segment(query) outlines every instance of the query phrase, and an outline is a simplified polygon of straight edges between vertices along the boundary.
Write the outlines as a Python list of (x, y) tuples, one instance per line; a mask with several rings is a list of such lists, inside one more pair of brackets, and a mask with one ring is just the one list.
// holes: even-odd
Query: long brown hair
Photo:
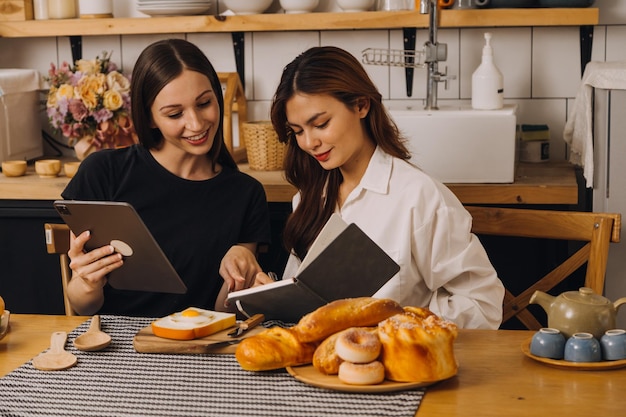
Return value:
[(284, 244), (287, 250), (292, 251), (301, 259), (305, 256), (311, 244), (336, 208), (339, 187), (343, 180), (340, 169), (325, 170), (315, 159), (299, 148), (294, 135), (287, 123), (286, 104), (295, 94), (300, 93), (311, 95), (328, 95), (342, 102), (349, 108), (354, 108), (358, 100), (367, 99), (370, 103), (370, 110), (365, 119), (365, 124), (369, 137), (386, 153), (405, 160), (411, 158), (397, 127), (388, 114), (383, 104), (381, 95), (358, 60), (348, 52), (336, 47), (328, 46), (311, 48), (301, 54), (285, 67), (271, 106), (271, 121), (280, 141), (288, 145), (285, 160), (285, 173), (287, 180), (301, 192), (301, 202), (287, 220), (283, 235)]
[(177, 77), (186, 69), (203, 74), (209, 79), (220, 109), (220, 122), (215, 136), (213, 145), (207, 155), (215, 169), (216, 163), (238, 169), (237, 165), (225, 146), (223, 134), (223, 116), (224, 102), (221, 83), (215, 69), (202, 51), (195, 45), (185, 40), (179, 39), (169, 39), (155, 42), (144, 49), (140, 55), (134, 67), (131, 79), (131, 111), (133, 122), (141, 144), (148, 149), (159, 147), (164, 139), (159, 129), (151, 127), (151, 107), (158, 93), (171, 81)]

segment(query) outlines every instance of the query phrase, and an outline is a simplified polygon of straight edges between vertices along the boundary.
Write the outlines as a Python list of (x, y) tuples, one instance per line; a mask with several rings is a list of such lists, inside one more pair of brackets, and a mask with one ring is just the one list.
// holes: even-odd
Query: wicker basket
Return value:
[(248, 160), (250, 169), (267, 171), (276, 170), (282, 170), (286, 149), (286, 145), (278, 141), (278, 137), (270, 121), (243, 122), (243, 132)]

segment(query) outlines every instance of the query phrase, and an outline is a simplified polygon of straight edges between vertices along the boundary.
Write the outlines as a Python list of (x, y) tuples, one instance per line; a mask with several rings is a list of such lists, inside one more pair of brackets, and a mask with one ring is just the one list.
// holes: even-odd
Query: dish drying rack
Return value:
[(447, 60), (447, 44), (437, 42), (438, 16), (438, 0), (419, 0), (419, 13), (429, 15), (428, 41), (424, 45), (423, 50), (415, 51), (416, 35), (416, 28), (403, 28), (403, 35), (404, 50), (369, 48), (362, 51), (362, 60), (363, 64), (392, 66), (405, 68), (406, 86), (407, 97), (412, 97), (413, 76), (414, 69), (427, 67), (427, 86), (425, 110), (437, 110), (437, 83), (444, 82), (447, 87), (447, 80), (457, 79), (455, 75), (447, 75), (447, 71), (439, 71), (438, 62)]
[(423, 68), (427, 65), (424, 62), (424, 51), (417, 51), (393, 49), (373, 48), (367, 48), (362, 51), (362, 61), (364, 64), (373, 65), (388, 66), (410, 68)]

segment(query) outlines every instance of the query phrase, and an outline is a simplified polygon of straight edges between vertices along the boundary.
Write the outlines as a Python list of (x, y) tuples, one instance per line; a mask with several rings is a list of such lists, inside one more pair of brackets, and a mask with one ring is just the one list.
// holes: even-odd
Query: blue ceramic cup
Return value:
[(563, 359), (564, 355), (564, 349), (566, 341), (563, 335), (558, 329), (550, 328), (542, 328), (533, 335), (530, 346), (530, 353), (536, 356), (554, 359)]
[(613, 329), (605, 332), (600, 341), (603, 358), (606, 360), (619, 360), (626, 359), (626, 330), (620, 329)]
[(565, 345), (564, 358), (566, 361), (577, 362), (597, 362), (602, 360), (601, 350), (599, 341), (593, 337), (594, 336), (590, 333), (579, 332), (572, 335), (567, 341)]

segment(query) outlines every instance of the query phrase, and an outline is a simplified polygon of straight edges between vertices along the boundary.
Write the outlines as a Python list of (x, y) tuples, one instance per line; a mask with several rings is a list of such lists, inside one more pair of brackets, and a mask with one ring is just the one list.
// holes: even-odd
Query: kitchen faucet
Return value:
[(439, 71), (438, 62), (447, 60), (447, 44), (437, 42), (438, 8), (438, 0), (420, 0), (419, 14), (429, 14), (429, 37), (421, 51), (415, 51), (415, 28), (404, 28), (404, 50), (372, 48), (367, 48), (362, 51), (362, 59), (364, 64), (404, 67), (407, 85), (407, 96), (411, 96), (413, 77), (413, 69), (427, 67), (427, 89), (425, 110), (438, 110), (437, 103), (437, 83), (444, 82), (446, 87), (448, 80), (456, 79), (456, 76)]
[(449, 76), (444, 72), (440, 72), (438, 68), (438, 62), (447, 60), (447, 44), (437, 42), (438, 8), (437, 0), (420, 0), (420, 5), (419, 12), (422, 14), (429, 14), (429, 36), (428, 40), (424, 45), (424, 61), (427, 65), (427, 88), (425, 110), (438, 110), (437, 101), (437, 83), (441, 82), (445, 82), (447, 87), (447, 81), (456, 78), (455, 76)]

